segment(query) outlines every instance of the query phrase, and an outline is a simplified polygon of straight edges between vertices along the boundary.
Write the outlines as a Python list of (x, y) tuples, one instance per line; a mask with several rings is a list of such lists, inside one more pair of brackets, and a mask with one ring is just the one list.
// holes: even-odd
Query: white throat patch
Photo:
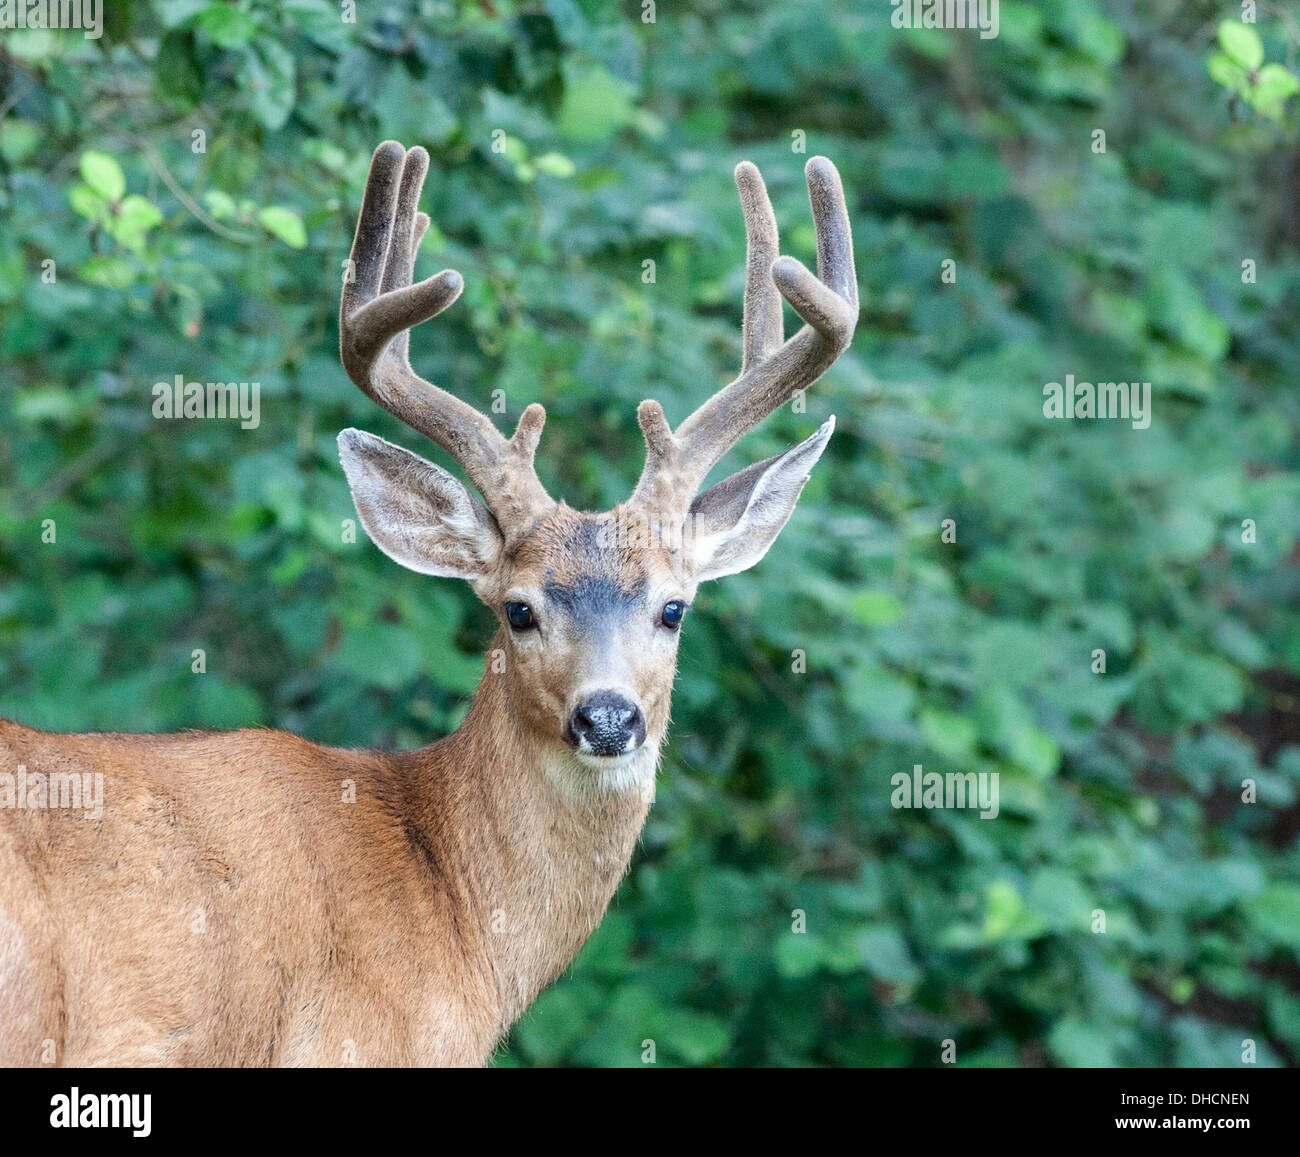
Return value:
[(568, 800), (590, 800), (632, 792), (640, 794), (648, 802), (653, 799), (656, 775), (659, 759), (659, 745), (648, 741), (636, 750), (616, 756), (598, 756), (566, 749), (550, 752), (543, 758), (543, 775)]

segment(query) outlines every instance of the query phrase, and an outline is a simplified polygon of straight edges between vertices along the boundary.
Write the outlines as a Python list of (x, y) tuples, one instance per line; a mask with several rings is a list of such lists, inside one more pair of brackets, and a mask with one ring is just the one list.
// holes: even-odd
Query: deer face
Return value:
[(605, 514), (584, 514), (557, 503), (514, 540), (507, 538), (491, 514), (459, 481), (438, 466), (370, 434), (348, 429), (339, 436), (340, 454), (363, 525), (374, 542), (398, 563), (422, 573), (466, 579), (501, 621), (510, 702), (522, 724), (537, 737), (567, 746), (581, 762), (598, 765), (630, 756), (646, 745), (656, 750), (666, 732), (680, 627), (699, 582), (746, 569), (764, 555), (787, 520), (834, 426), (831, 420), (804, 442), (781, 455), (743, 470), (697, 496), (684, 519), (657, 520), (637, 506), (621, 506)]
[[(834, 426), (833, 418), (800, 444), (699, 492), (708, 472), (745, 433), (822, 374), (849, 345), (857, 319), (857, 291), (846, 205), (836, 171), (825, 158), (811, 158), (805, 169), (817, 236), (817, 275), (779, 252), (775, 218), (757, 169), (745, 162), (736, 171), (748, 242), (741, 375), (673, 429), (656, 401), (643, 401), (636, 413), (648, 448), (644, 469), (629, 503), (604, 514), (582, 514), (548, 497), (533, 466), (546, 411), (536, 403), (526, 406), (513, 436), (505, 438), (486, 415), (417, 376), (409, 365), (408, 330), (451, 305), (464, 285), (451, 269), (413, 284), (415, 257), (430, 220), (416, 209), (429, 157), (389, 140), (374, 155), (343, 291), (340, 314), (340, 357), (352, 380), (371, 398), (456, 456), (482, 500), (447, 471), (375, 436), (349, 428), (339, 436), (340, 455), (363, 525), (376, 545), (399, 563), (422, 573), (467, 579), (500, 620), (510, 700), (521, 727), (584, 762), (606, 766), (658, 747), (667, 725), (680, 622), (699, 582), (744, 570), (763, 557), (787, 519)], [(806, 323), (785, 340), (782, 298)]]
[(511, 704), (528, 727), (541, 738), (564, 742), (583, 763), (598, 764), (630, 755), (645, 746), (657, 748), (666, 731), (680, 628), (695, 587), (678, 556), (650, 540), (649, 527), (624, 511), (592, 516), (560, 506), (534, 529), (488, 578), (475, 582), (476, 593), (499, 615), (507, 658), (507, 686)]

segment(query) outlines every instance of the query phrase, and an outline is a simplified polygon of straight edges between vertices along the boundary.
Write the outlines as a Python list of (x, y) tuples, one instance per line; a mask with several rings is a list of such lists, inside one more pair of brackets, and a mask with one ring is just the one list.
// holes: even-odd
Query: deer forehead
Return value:
[(575, 614), (609, 611), (637, 606), (661, 587), (683, 585), (676, 557), (630, 521), (625, 513), (586, 514), (562, 508), (541, 522), (519, 545), (511, 561), (509, 581), (512, 586), (537, 590), (545, 596), (547, 603)]

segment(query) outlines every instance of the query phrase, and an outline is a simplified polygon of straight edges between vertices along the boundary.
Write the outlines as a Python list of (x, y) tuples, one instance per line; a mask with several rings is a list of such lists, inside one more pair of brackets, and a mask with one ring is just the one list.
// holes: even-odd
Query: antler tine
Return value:
[(416, 255), (430, 219), (416, 209), (429, 161), (424, 148), (406, 150), (397, 141), (386, 141), (374, 151), (340, 304), (340, 354), (349, 377), (369, 398), (449, 452), (461, 465), (508, 536), (554, 505), (535, 474), (534, 456), (546, 413), (536, 402), (525, 409), (513, 437), (506, 439), (485, 414), (417, 375), (409, 365), (409, 329), (447, 309), (461, 293), (464, 282), (458, 271), (444, 270), (417, 284), (412, 284)]
[(780, 297), (771, 274), (773, 264), (779, 255), (779, 237), (776, 219), (759, 170), (751, 162), (743, 162), (735, 169), (735, 178), (740, 196), (747, 235), (746, 280), (742, 328), (743, 361), (742, 374), (783, 342), (784, 326)]
[[(642, 401), (637, 415), (647, 442), (647, 461), (631, 501), (653, 511), (683, 516), (711, 468), (747, 433), (801, 389), (815, 382), (850, 344), (858, 315), (858, 296), (850, 226), (840, 178), (832, 162), (821, 156), (809, 159), (805, 171), (817, 239), (817, 277), (793, 257), (779, 256), (776, 221), (761, 176), (753, 165), (744, 161), (735, 171), (747, 233), (747, 249), (742, 374), (708, 400), (672, 432), (658, 402)], [(805, 323), (789, 340), (783, 340), (781, 297), (786, 300)]]

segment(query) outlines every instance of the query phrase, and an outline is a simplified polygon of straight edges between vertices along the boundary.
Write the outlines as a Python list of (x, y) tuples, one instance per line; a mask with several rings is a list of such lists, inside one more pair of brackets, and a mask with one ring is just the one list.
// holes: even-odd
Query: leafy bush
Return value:
[[(339, 529), (353, 515), (333, 437), (351, 423), (427, 451), (349, 385), (335, 358), (337, 291), (371, 148), (386, 136), (431, 149), (424, 273), (449, 265), (467, 275), (464, 299), (413, 337), (416, 368), (485, 409), (500, 389), (510, 417), (540, 399), (551, 414), (538, 463), (550, 491), (595, 509), (626, 497), (642, 461), (634, 404), (653, 394), (676, 422), (737, 366), (743, 235), (730, 169), (746, 157), (765, 171), (789, 253), (812, 255), (800, 146), (835, 159), (849, 192), (865, 311), (853, 349), (794, 412), (776, 415), (732, 457), (759, 460), (838, 415), (837, 433), (784, 537), (757, 570), (704, 590), (686, 634), (661, 792), (628, 879), (579, 962), (520, 1023), (502, 1064), (639, 1064), (646, 1037), (664, 1064), (937, 1064), (947, 1038), (962, 1065), (1238, 1065), (1248, 1037), (1261, 1064), (1292, 1063), (1299, 1052), (1300, 623), (1296, 556), (1300, 522), (1300, 282), (1296, 105), (1286, 24), (1215, 34), (1218, 4), (1002, 0), (1000, 35), (891, 28), (886, 10), (845, 0), (658, 7), (569, 0), (358, 4), (351, 24), (331, 0), (107, 4), (103, 40), (31, 30), (0, 36), (0, 348), (7, 388), (0, 395), (0, 713), (51, 729), (279, 726), (332, 744), (418, 746), (458, 725), (477, 680), (489, 619), (464, 588), (406, 573)], [(1043, 385), (1069, 376), (1152, 382), (1151, 425), (1045, 418)], [(260, 382), (260, 424), (154, 420), (151, 390), (175, 378)], [(913, 768), (999, 773), (1001, 814), (891, 808), (891, 777)]]

